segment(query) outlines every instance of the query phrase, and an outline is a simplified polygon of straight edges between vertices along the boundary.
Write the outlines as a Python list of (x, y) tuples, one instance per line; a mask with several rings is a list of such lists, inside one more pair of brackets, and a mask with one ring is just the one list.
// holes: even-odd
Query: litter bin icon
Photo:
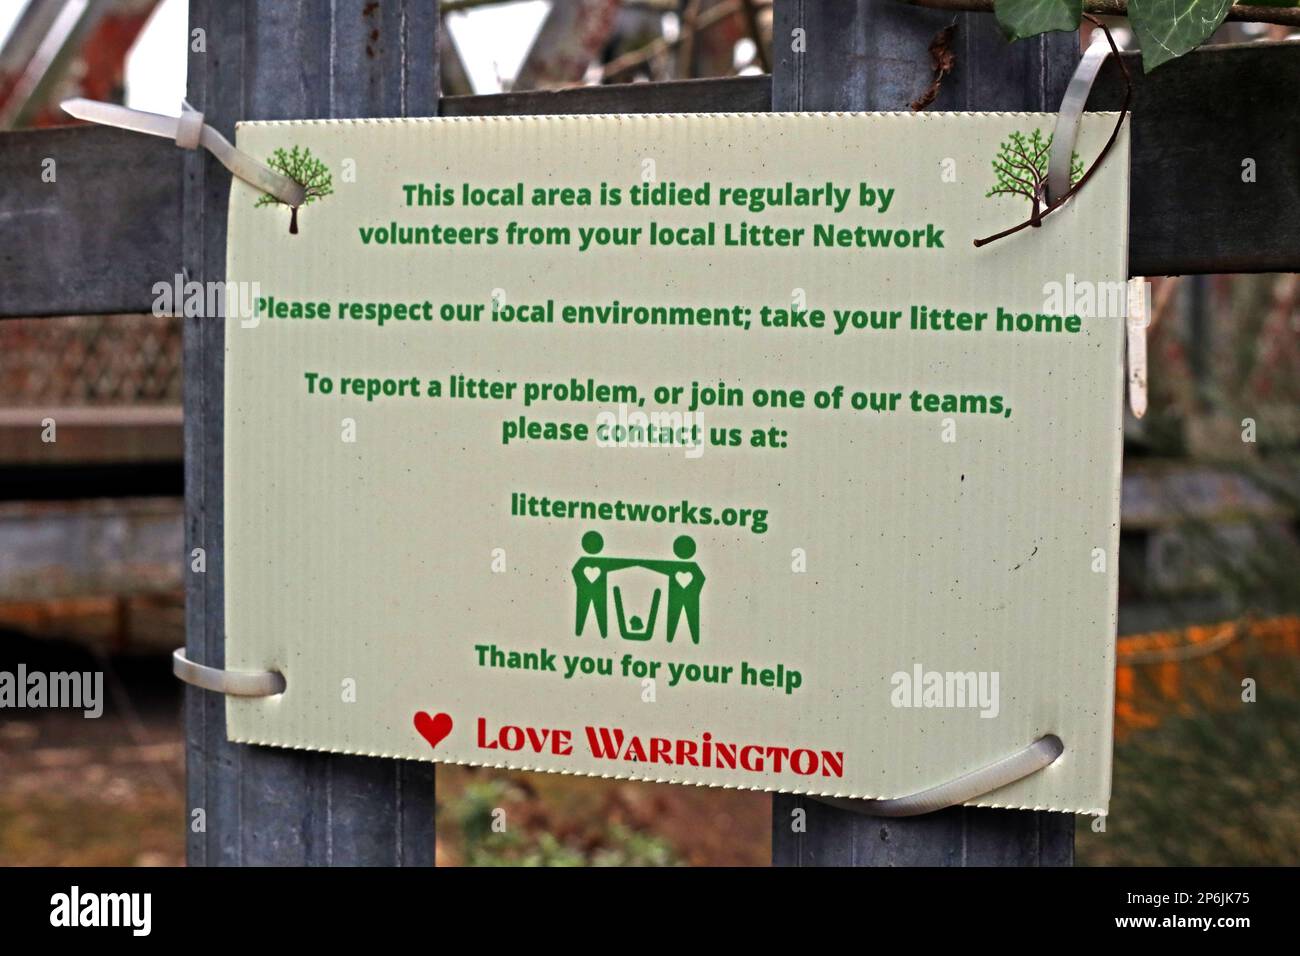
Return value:
[(647, 641), (653, 637), (663, 592), (663, 576), (637, 567), (629, 567), (615, 572), (611, 577), (619, 633), (624, 640)]

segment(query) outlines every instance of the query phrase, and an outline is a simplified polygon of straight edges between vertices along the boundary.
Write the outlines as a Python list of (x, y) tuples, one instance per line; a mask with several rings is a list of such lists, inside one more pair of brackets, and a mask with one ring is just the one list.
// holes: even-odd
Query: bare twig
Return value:
[[(1275, 7), (1241, 4), (1235, 4), (1229, 9), (1226, 19), (1230, 21), (1269, 23), (1300, 27), (1300, 7)], [(900, 0), (910, 5), (953, 12), (993, 12), (995, 0)], [(1129, 0), (1086, 0), (1083, 8), (1086, 13), (1101, 16), (1128, 16)]]
[(1103, 31), (1114, 56), (1122, 72), (1126, 85), (1125, 96), (1118, 120), (1109, 138), (1097, 157), (1077, 182), (1040, 212), (1036, 209), (1031, 217), (1018, 225), (986, 238), (974, 240), (974, 245), (978, 248), (1032, 226), (1037, 228), (1046, 216), (1060, 207), (1081, 190), (1100, 166), (1114, 144), (1128, 114), (1133, 91), (1131, 76), (1109, 29), (1100, 21), (1085, 12), (1084, 17)]

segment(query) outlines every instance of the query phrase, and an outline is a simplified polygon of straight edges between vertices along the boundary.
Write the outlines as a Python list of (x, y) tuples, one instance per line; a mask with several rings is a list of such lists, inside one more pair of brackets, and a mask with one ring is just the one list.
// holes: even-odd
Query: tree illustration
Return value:
[[(1039, 223), (1042, 209), (1048, 205), (1047, 188), (1048, 172), (1053, 135), (1044, 137), (1040, 129), (1035, 128), (1028, 136), (1018, 131), (1012, 132), (1007, 140), (1000, 144), (998, 155), (992, 164), (996, 178), (996, 186), (987, 193), (986, 197), (1001, 195), (1019, 195), (1029, 199), (1032, 205), (1031, 220), (1036, 227)], [(1071, 159), (1070, 185), (1078, 182), (1083, 174), (1083, 166), (1076, 152)]]
[[(332, 177), (327, 166), (313, 155), (309, 149), (294, 146), (287, 152), (282, 148), (275, 149), (268, 161), (270, 167), (298, 183), (306, 190), (302, 205), (306, 205), (332, 193)], [(277, 204), (288, 205), (271, 194), (264, 194), (255, 203), (256, 207)], [(291, 206), (290, 234), (298, 234), (298, 206)]]

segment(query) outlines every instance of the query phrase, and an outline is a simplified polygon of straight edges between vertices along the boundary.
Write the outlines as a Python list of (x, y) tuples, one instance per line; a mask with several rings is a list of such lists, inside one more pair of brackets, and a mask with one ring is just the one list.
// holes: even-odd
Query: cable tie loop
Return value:
[(283, 693), (287, 682), (282, 674), (272, 671), (259, 672), (226, 670), (196, 663), (186, 656), (186, 650), (183, 646), (173, 652), (173, 671), (175, 676), (184, 682), (201, 688), (230, 696), (247, 697), (268, 697)]

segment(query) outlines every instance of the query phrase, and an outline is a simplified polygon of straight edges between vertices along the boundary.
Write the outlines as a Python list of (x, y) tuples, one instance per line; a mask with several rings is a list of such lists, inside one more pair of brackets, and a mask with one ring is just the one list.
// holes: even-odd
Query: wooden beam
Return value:
[(165, 140), (103, 127), (66, 128), (0, 133), (0, 316), (34, 316), (149, 312), (154, 298), (150, 288), (159, 280), (170, 280), (179, 268), (178, 239), (180, 233), (181, 151)]
[(774, 9), (775, 64), (773, 75), (772, 110), (860, 110), (903, 111), (932, 84), (933, 68), (928, 46), (939, 31), (956, 21), (957, 27), (952, 43), (956, 64), (929, 110), (1056, 110), (1074, 64), (1049, 54), (1078, 41), (1056, 32), (1008, 45), (991, 16), (964, 14), (955, 15), (911, 8), (891, 0), (850, 0), (841, 3), (822, 0), (778, 0)]
[[(1130, 269), (1133, 275), (1256, 272), (1300, 272), (1300, 99), (1291, 93), (1300, 88), (1300, 43), (1281, 43), (1210, 46), (1143, 75), (1138, 53), (1124, 56), (1135, 87), (1131, 149)], [(1089, 109), (1118, 110), (1123, 96), (1123, 79), (1117, 63), (1105, 64), (1089, 102)], [(1244, 162), (1254, 160), (1255, 181), (1243, 180)]]
[[(188, 863), (195, 865), (426, 865), (434, 862), (434, 773), (432, 764), (231, 744), (226, 738), (225, 700), (219, 695), (188, 687), (186, 705)], [(247, 119), (428, 115), (436, 113), (438, 74), (438, 5), (424, 0), (336, 0), (328, 5), (300, 0), (191, 0), (189, 25), (206, 29), (207, 50), (189, 55), (188, 97), (212, 124), (232, 139), (235, 120)], [(190, 659), (218, 667), (224, 663), (223, 452), (224, 322), (190, 317), (185, 322), (186, 551), (205, 549), (206, 571), (187, 571), (186, 644)], [(182, 256), (189, 277), (206, 281), (225, 280), (228, 174), (206, 153), (186, 156)], [(205, 829), (194, 828), (195, 810), (203, 810)]]
[[(886, 819), (835, 808), (802, 795), (778, 794), (773, 796), (772, 855), (774, 865), (929, 866), (1072, 865), (1074, 816), (1041, 812), (955, 807), (913, 818)], [(773, 89), (774, 109), (835, 110), (894, 110), (926, 88), (930, 80), (928, 46), (935, 33), (952, 22), (952, 16), (904, 7), (891, 0), (776, 0), (773, 34), (777, 37)], [(1050, 34), (1007, 47), (990, 17), (958, 16), (958, 65), (939, 95), (939, 109), (1055, 110), (1080, 52), (1075, 34)], [(786, 38), (803, 36), (803, 52), (798, 52)]]
[[(1300, 26), (1300, 9), (1279, 9), (1287, 4), (1274, 1), (1272, 5), (1250, 4), (1233, 4), (1229, 6), (1225, 19), (1230, 22), (1248, 22)], [(995, 11), (995, 0), (903, 0), (915, 6), (948, 11), (972, 11), (990, 13)], [(1083, 12), (1098, 16), (1129, 17), (1130, 7), (1128, 0), (1088, 0), (1082, 5)]]
[(756, 75), (732, 78), (679, 80), (651, 83), (614, 84), (545, 91), (531, 91), (484, 95), (444, 97), (439, 115), (448, 116), (529, 115), (558, 115), (620, 113), (642, 114), (672, 112), (768, 112), (771, 107), (771, 77)]

